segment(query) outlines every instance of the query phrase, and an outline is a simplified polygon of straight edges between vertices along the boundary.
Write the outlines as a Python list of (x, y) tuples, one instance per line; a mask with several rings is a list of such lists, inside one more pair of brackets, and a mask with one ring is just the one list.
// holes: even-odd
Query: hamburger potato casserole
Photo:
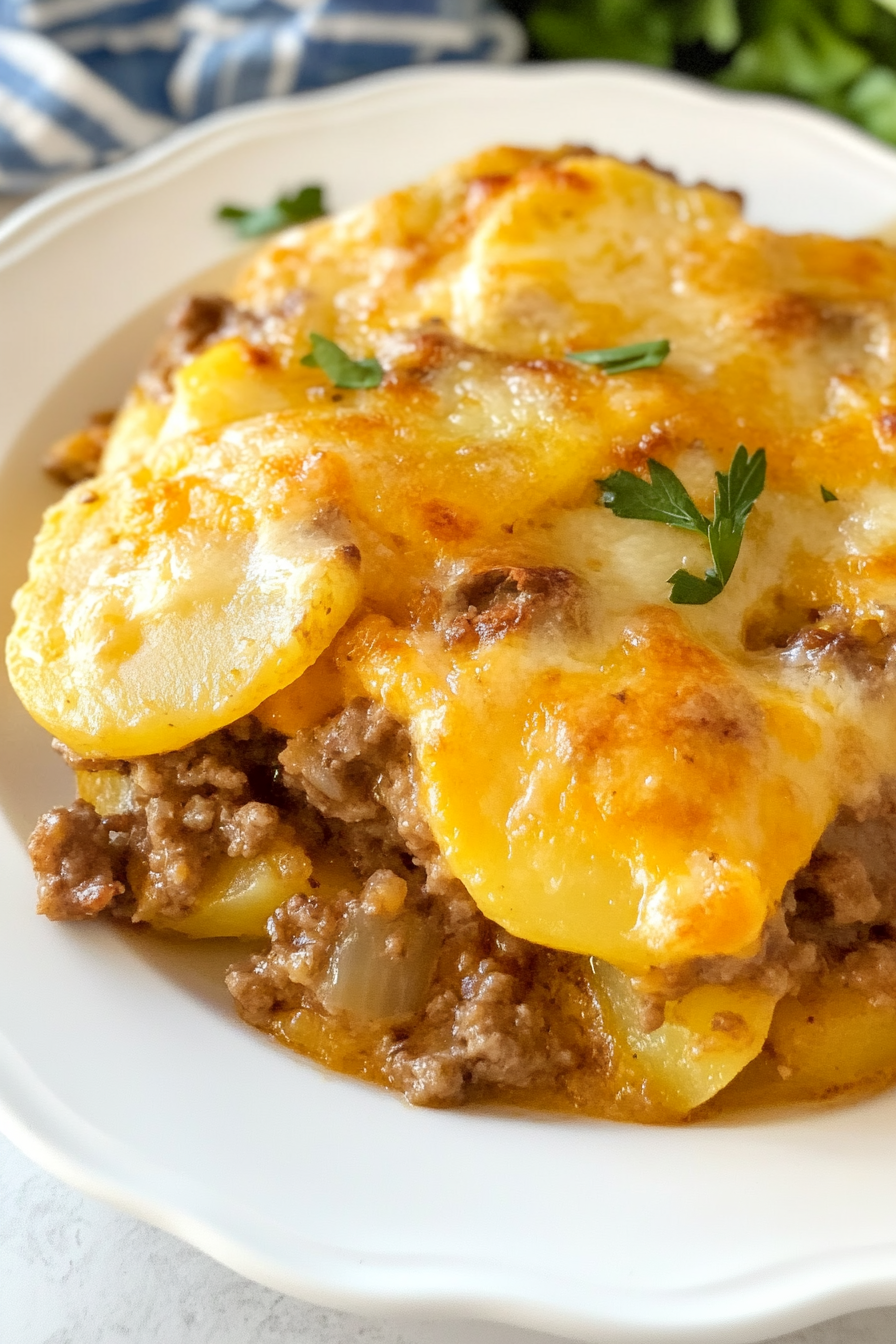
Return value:
[(879, 242), (778, 234), (745, 223), (738, 196), (569, 146), (553, 152), (496, 147), (360, 209), (282, 231), (246, 265), (230, 295), (185, 299), (123, 406), (53, 448), (52, 468), (72, 485), (42, 522), (6, 652), (13, 686), (75, 772), (78, 801), (42, 816), (30, 841), (42, 913), (55, 920), (114, 918), (184, 938), (237, 938), (227, 984), (242, 1017), (300, 1053), (433, 1106), (488, 1101), (642, 1121), (674, 1121), (722, 1107), (858, 1095), (894, 1081), (896, 1065), (896, 252)]

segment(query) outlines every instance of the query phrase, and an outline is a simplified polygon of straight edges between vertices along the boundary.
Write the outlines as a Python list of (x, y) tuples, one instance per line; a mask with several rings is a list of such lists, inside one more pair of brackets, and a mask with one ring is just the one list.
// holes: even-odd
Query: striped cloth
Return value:
[(73, 173), (111, 162), (165, 134), (177, 124), (230, 105), (329, 85), (352, 77), (407, 64), (457, 60), (514, 61), (525, 53), (525, 40), (518, 23), (488, 0), (186, 0), (0, 0), (0, 193), (26, 193)]

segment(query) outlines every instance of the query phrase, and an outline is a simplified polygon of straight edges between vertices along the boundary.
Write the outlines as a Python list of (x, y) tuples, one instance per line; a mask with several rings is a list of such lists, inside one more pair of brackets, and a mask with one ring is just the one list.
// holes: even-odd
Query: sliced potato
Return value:
[(91, 804), (100, 817), (122, 815), (135, 809), (133, 784), (130, 776), (114, 770), (87, 771), (79, 770), (76, 775), (78, 797)]
[(702, 985), (666, 1007), (665, 1022), (656, 1031), (645, 1032), (640, 1024), (640, 1001), (627, 975), (595, 959), (593, 963), (594, 982), (605, 1024), (616, 1042), (614, 1064), (617, 1088), (632, 1087), (645, 1092), (650, 1102), (673, 1115), (684, 1115), (719, 1092), (760, 1052), (767, 1036), (776, 1001), (772, 995), (748, 986)]
[(799, 997), (784, 999), (775, 1015), (769, 1038), (770, 1050), (785, 1078), (794, 1087), (805, 1087), (814, 1095), (855, 1086), (880, 1074), (891, 1074), (896, 1067), (896, 1006), (874, 1006), (865, 995), (829, 977)]
[(311, 375), (287, 377), (276, 365), (266, 363), (243, 340), (233, 339), (218, 342), (183, 366), (174, 375), (171, 401), (157, 401), (138, 385), (133, 389), (116, 418), (103, 453), (102, 466), (104, 471), (136, 468), (145, 463), (158, 439), (171, 440), (198, 429), (215, 429), (272, 412), (301, 405)]
[[(812, 757), (812, 775), (790, 741), (782, 748), (759, 731), (768, 697), (761, 683), (755, 689), (730, 664), (695, 641), (676, 614), (645, 607), (616, 644), (606, 649), (581, 643), (565, 654), (562, 634), (514, 633), (470, 653), (449, 651), (373, 616), (345, 635), (351, 666), (367, 693), (408, 725), (414, 746), (422, 807), (447, 863), (487, 917), (526, 941), (600, 958), (634, 974), (704, 956), (753, 956), (763, 928), (791, 874), (807, 860), (828, 816), (831, 770), (821, 750)], [(797, 702), (793, 718), (813, 723)]]
[(311, 862), (299, 845), (280, 844), (252, 859), (224, 857), (206, 880), (197, 895), (196, 904), (188, 915), (176, 921), (157, 917), (150, 921), (155, 927), (175, 930), (192, 938), (257, 937), (264, 934), (267, 921), (276, 908), (305, 887), (311, 872)]
[(234, 433), (213, 443), (198, 435), (151, 449), (144, 466), (104, 474), (73, 490), (47, 512), (32, 556), (28, 580), (15, 598), (16, 621), (6, 649), (14, 689), (35, 718), (73, 749), (96, 756), (123, 757), (172, 751), (242, 716), (296, 678), (318, 657), (353, 609), (360, 593), (358, 552), (312, 453), (310, 466), (295, 443), (282, 446), (280, 456), (262, 458), (251, 436)]
[(161, 432), (167, 440), (198, 428), (215, 428), (273, 412), (287, 410), (300, 405), (305, 398), (305, 387), (313, 378), (302, 370), (288, 378), (275, 364), (264, 362), (260, 354), (239, 338), (216, 343), (180, 368), (173, 378), (173, 399)]
[(833, 973), (809, 984), (797, 998), (787, 997), (777, 1005), (764, 1052), (748, 1067), (720, 1102), (737, 1107), (803, 1102), (887, 1086), (896, 1076), (896, 1005), (871, 1003), (865, 995), (841, 982), (840, 977)]
[(103, 472), (125, 468), (136, 468), (142, 464), (151, 450), (165, 421), (168, 408), (148, 396), (141, 388), (137, 387), (130, 394), (113, 422), (103, 453), (101, 465)]
[(266, 728), (292, 736), (317, 724), (338, 710), (345, 701), (345, 689), (331, 650), (329, 649), (295, 681), (259, 705), (255, 711), (255, 716)]

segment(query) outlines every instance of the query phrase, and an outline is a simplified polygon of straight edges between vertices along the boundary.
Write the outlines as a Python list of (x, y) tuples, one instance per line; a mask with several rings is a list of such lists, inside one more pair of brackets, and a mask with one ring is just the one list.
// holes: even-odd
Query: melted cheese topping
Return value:
[[(12, 679), (28, 708), (65, 742), (94, 754), (166, 751), (233, 719), (295, 678), (347, 622), (334, 650), (340, 688), (380, 700), (411, 730), (423, 809), (450, 867), (489, 917), (535, 943), (596, 955), (631, 973), (707, 955), (752, 955), (783, 890), (841, 804), (865, 800), (896, 756), (896, 701), (882, 654), (896, 635), (896, 254), (878, 242), (778, 236), (744, 223), (736, 198), (601, 157), (497, 149), (350, 214), (285, 232), (251, 262), (234, 295), (260, 318), (264, 359), (246, 338), (221, 340), (180, 370), (167, 409), (135, 392), (114, 429), (90, 513), (72, 495), (46, 518), (10, 645)], [(681, 565), (699, 574), (709, 563), (704, 541), (656, 523), (618, 519), (598, 506), (594, 480), (657, 458), (678, 472), (704, 512), (738, 442), (768, 451), (768, 486), (755, 509), (732, 581), (707, 607), (671, 607), (666, 580)], [(377, 355), (387, 372), (380, 389), (343, 393), (301, 362), (312, 330), (336, 340), (354, 357)], [(669, 337), (673, 351), (662, 367), (613, 377), (563, 359), (566, 351)], [(490, 616), (464, 600), (477, 575), (535, 574), (545, 601)], [(361, 580), (319, 519), (338, 517), (361, 555)], [(232, 656), (248, 629), (252, 656)], [(821, 483), (840, 497), (824, 505)]]
[(48, 511), (31, 560), (29, 580), (15, 597), (16, 621), (6, 656), (12, 681), (33, 716), (74, 749), (88, 755), (124, 757), (177, 749), (253, 710), (261, 700), (294, 680), (325, 648), (356, 605), (360, 594), (359, 553), (338, 534), (345, 529), (331, 503), (316, 460), (291, 454), (267, 475), (251, 444), (240, 440), (211, 442), (199, 435), (153, 445), (140, 466), (104, 472), (87, 486), (77, 486)]

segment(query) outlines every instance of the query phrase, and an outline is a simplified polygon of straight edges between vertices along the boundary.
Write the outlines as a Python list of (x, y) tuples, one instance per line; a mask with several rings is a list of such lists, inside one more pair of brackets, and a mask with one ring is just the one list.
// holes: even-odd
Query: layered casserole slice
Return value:
[(76, 772), (78, 801), (41, 817), (31, 842), (41, 911), (53, 919), (115, 918), (193, 937), (256, 938), (226, 977), (241, 1015), (299, 1052), (432, 1105), (487, 1100), (640, 1120), (678, 1120), (708, 1105), (846, 1096), (891, 1082), (896, 1065), (896, 253), (880, 242), (781, 236), (745, 223), (737, 196), (578, 149), (543, 152), (497, 147), (361, 209), (282, 232), (247, 265), (231, 294), (184, 302), (119, 414), (55, 449), (55, 469), (78, 479), (43, 521), (7, 650), (14, 687)]

